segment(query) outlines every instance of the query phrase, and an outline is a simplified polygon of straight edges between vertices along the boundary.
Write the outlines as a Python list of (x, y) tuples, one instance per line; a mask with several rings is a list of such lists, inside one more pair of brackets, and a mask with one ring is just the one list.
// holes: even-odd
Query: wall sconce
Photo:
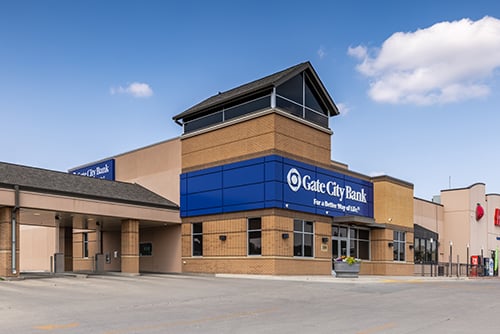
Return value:
[(388, 245), (388, 247), (393, 247), (393, 242), (389, 242)]
[(328, 242), (328, 238), (326, 237), (322, 237), (322, 243), (327, 243)]
[(410, 250), (413, 250), (414, 246), (415, 245), (410, 244), (409, 247)]
[(282, 233), (282, 239), (288, 239), (289, 238), (289, 234), (287, 233)]
[(226, 235), (219, 235), (219, 239), (222, 241), (225, 241), (227, 239)]

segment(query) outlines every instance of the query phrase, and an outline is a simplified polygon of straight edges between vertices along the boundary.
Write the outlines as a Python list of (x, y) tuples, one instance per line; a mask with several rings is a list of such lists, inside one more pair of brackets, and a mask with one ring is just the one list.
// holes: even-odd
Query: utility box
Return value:
[(103, 254), (96, 254), (95, 257), (95, 271), (98, 272), (103, 272), (104, 270), (105, 259), (105, 255)]
[(55, 253), (54, 256), (54, 273), (62, 273), (65, 271), (64, 260), (64, 253)]

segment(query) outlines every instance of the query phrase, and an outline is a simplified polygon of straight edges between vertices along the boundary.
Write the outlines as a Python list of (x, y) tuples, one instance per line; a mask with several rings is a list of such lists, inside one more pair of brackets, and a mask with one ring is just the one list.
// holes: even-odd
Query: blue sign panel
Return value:
[(181, 216), (185, 217), (269, 208), (281, 208), (329, 216), (348, 216), (353, 215), (373, 218), (373, 186), (371, 182), (275, 155), (258, 158), (187, 173), (181, 174)]
[(75, 169), (70, 170), (69, 173), (79, 175), (108, 180), (115, 181), (115, 162), (114, 158), (109, 160), (103, 161), (98, 163)]

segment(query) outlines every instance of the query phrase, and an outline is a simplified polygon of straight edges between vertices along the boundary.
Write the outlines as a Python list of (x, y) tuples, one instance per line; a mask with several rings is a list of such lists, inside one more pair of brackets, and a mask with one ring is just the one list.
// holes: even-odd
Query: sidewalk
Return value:
[[(308, 275), (286, 276), (264, 275), (231, 274), (230, 274), (215, 274), (215, 277), (222, 278), (234, 278), (264, 280), (275, 280), (298, 281), (323, 282), (336, 283), (356, 283), (360, 284), (379, 283), (425, 283), (449, 281), (462, 281), (469, 280), (469, 277), (447, 277), (441, 276), (437, 277), (419, 276), (385, 276), (365, 275), (361, 275), (357, 278), (338, 278), (331, 275)], [(483, 279), (480, 277), (475, 277), (472, 279)]]

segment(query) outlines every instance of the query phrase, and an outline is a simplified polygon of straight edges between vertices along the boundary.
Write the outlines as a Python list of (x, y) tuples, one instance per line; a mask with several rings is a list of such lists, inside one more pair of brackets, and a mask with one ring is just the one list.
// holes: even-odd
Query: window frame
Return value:
[[(247, 218), (247, 256), (262, 256), (262, 218), (260, 217), (251, 217)], [(260, 250), (258, 254), (256, 252), (255, 254), (250, 252), (250, 234), (252, 233), (256, 233), (259, 232), (260, 246), (259, 250)], [(250, 229), (250, 221), (253, 220), (257, 220), (257, 218), (260, 222), (260, 228), (258, 229)]]
[[(402, 231), (395, 231), (397, 230), (393, 231), (393, 261), (398, 262), (406, 262), (406, 232)], [(401, 259), (401, 254), (403, 255), (403, 259)]]
[[(194, 222), (192, 223), (191, 224), (191, 256), (194, 257), (203, 257), (203, 223), (201, 222)], [(195, 249), (194, 244), (195, 240), (195, 236), (200, 237), (200, 248), (201, 246), (200, 254), (195, 254)], [(195, 232), (195, 226), (196, 224), (200, 224), (201, 228), (201, 232)]]
[[(294, 244), (293, 249), (293, 256), (300, 258), (315, 258), (315, 226), (314, 221), (310, 221), (302, 219), (293, 219), (293, 234), (294, 238), (293, 240)], [(305, 236), (311, 236), (311, 255), (305, 255)], [(300, 241), (301, 253), (303, 255), (297, 255), (295, 251), (296, 245), (295, 247), (296, 238), (299, 234), (301, 239)], [(305, 231), (306, 223), (311, 223), (312, 227), (312, 232)], [(301, 230), (299, 231), (295, 229), (295, 222), (301, 222)]]
[(82, 232), (82, 257), (87, 259), (88, 257), (89, 259), (89, 239), (88, 232)]

